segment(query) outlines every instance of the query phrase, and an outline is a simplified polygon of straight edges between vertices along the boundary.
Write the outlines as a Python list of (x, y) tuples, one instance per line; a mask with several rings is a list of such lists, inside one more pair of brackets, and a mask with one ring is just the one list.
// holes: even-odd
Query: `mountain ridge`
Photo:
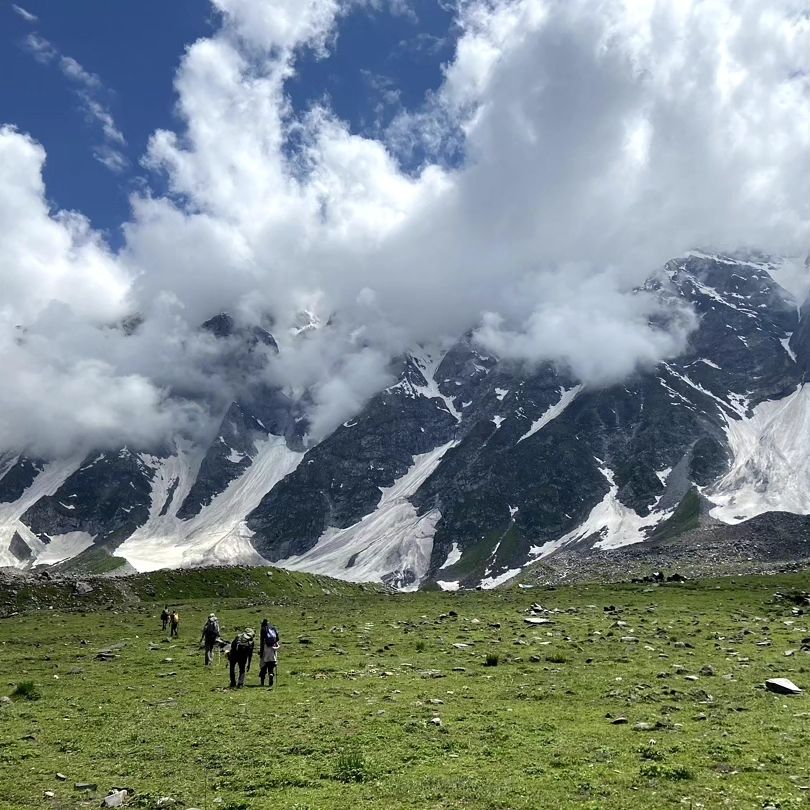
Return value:
[[(372, 397), (358, 413), (312, 447), (305, 446), (305, 403), (263, 383), (229, 405), (209, 447), (175, 447), (160, 454), (123, 449), (60, 462), (0, 455), (0, 564), (27, 567), (102, 546), (141, 569), (229, 562), (278, 565), (355, 580), (372, 579), (400, 588), (497, 586), (538, 561), (580, 550), (619, 548), (653, 539), (693, 493), (705, 502), (700, 525), (741, 523), (769, 512), (810, 513), (810, 460), (802, 448), (810, 437), (810, 390), (804, 387), (810, 360), (810, 335), (802, 306), (775, 281), (779, 265), (774, 260), (693, 253), (669, 263), (644, 286), (645, 293), (693, 310), (698, 321), (683, 353), (612, 386), (593, 388), (548, 362), (529, 370), (495, 358), (466, 334), (443, 352), (420, 348), (397, 360), (396, 381)], [(255, 346), (279, 352), (274, 336), (262, 327), (239, 328), (222, 312), (203, 326), (218, 339), (241, 340), (250, 366), (262, 360)]]

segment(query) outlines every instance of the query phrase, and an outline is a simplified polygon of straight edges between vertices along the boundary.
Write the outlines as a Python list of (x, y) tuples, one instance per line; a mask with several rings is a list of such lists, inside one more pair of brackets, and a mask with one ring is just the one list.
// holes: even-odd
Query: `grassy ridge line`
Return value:
[[(174, 602), (211, 598), (264, 600), (327, 595), (349, 597), (384, 590), (381, 586), (351, 583), (319, 575), (313, 575), (269, 567), (258, 568), (238, 566), (165, 570), (114, 578), (102, 577), (38, 579), (30, 576), (0, 575), (0, 616), (46, 608), (57, 610), (85, 610), (143, 602)], [(89, 584), (91, 590), (85, 594), (77, 590), (79, 581)]]

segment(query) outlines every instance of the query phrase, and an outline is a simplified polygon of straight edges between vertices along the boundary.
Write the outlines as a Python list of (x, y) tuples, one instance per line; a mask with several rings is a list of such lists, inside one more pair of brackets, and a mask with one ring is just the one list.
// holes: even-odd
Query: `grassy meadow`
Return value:
[[(622, 585), (459, 593), (386, 594), (280, 572), (219, 572), (210, 580), (203, 574), (156, 574), (128, 588), (131, 600), (50, 608), (42, 595), (39, 610), (0, 619), (0, 697), (0, 756), (0, 808), (99, 807), (111, 787), (130, 789), (129, 807), (301, 810), (335, 808), (791, 808), (810, 807), (810, 705), (806, 696), (782, 697), (763, 690), (765, 678), (784, 676), (810, 689), (810, 655), (800, 648), (810, 634), (810, 615), (777, 594), (808, 588), (806, 575), (740, 578), (662, 586)], [(257, 658), (245, 689), (229, 690), (225, 658), (206, 671), (198, 644), (202, 623), (212, 609), (219, 616), (225, 637), (268, 616), (282, 631), (280, 674), (274, 690), (259, 688)], [(181, 612), (181, 636), (172, 641), (161, 631), (159, 612), (165, 601)], [(532, 626), (523, 621), (534, 601), (550, 612), (536, 614), (552, 623)], [(98, 786), (84, 793), (76, 783)]]

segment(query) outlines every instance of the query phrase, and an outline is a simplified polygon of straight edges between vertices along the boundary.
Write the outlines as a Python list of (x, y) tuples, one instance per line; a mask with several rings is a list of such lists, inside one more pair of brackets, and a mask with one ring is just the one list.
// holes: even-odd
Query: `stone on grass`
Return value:
[(623, 725), (628, 723), (627, 718), (623, 716), (619, 716), (611, 720), (611, 724), (616, 725)]
[(637, 722), (634, 726), (634, 730), (639, 731), (650, 731), (654, 730), (655, 726), (653, 724), (646, 722)]
[(97, 783), (77, 782), (74, 784), (74, 788), (79, 791), (88, 792), (97, 790)]
[(554, 624), (552, 620), (542, 617), (537, 617), (533, 616), (531, 617), (525, 617), (524, 622), (530, 625), (547, 625)]
[(443, 725), (441, 718), (437, 717), (433, 717), (430, 721), (431, 724), (435, 726), (440, 727)]
[(55, 775), (58, 780), (61, 781), (65, 781), (67, 780), (67, 776), (61, 773), (56, 773)]
[(122, 807), (127, 800), (128, 796), (128, 791), (124, 789), (120, 790), (114, 790), (104, 798), (102, 805), (104, 807), (109, 807), (113, 808), (118, 807)]
[(765, 685), (766, 689), (777, 694), (788, 695), (797, 695), (802, 693), (802, 690), (787, 678), (774, 678), (766, 680)]

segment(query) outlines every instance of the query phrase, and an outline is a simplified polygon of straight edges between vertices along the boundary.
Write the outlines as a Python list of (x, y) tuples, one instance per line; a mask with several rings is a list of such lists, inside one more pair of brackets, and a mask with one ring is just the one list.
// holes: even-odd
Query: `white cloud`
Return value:
[[(180, 130), (155, 132), (144, 161), (168, 178), (169, 197), (136, 197), (123, 252), (114, 257), (69, 217), (38, 214), (31, 228), (90, 245), (95, 260), (119, 269), (127, 280), (122, 296), (147, 317), (142, 336), (130, 343), (105, 337), (105, 346), (72, 344), (72, 360), (99, 359), (113, 378), (137, 375), (161, 392), (174, 374), (183, 390), (216, 401), (203, 370), (217, 352), (192, 337), (197, 323), (218, 311), (272, 313), (283, 351), (269, 373), (291, 390), (311, 389), (315, 435), (322, 435), (386, 383), (386, 360), (411, 343), (478, 328), (478, 337), (505, 357), (531, 362), (550, 360), (566, 365), (591, 384), (607, 384), (680, 350), (691, 322), (678, 312), (662, 330), (654, 301), (629, 291), (666, 260), (697, 245), (727, 250), (748, 247), (795, 255), (807, 249), (810, 206), (804, 180), (810, 173), (810, 23), (796, 0), (604, 1), (596, 9), (590, 0), (487, 0), (458, 4), (459, 41), (441, 85), (423, 109), (399, 120), (387, 142), (357, 135), (323, 106), (297, 115), (284, 92), (302, 47), (327, 58), (340, 16), (355, 4), (327, 0), (213, 0), (223, 19), (219, 31), (190, 45), (176, 76)], [(461, 149), (460, 165), (429, 161), (416, 175), (403, 172), (392, 147), (419, 143), (428, 150)], [(313, 300), (332, 324), (302, 341), (287, 337), (303, 302)], [(22, 282), (14, 310), (39, 312), (57, 279), (46, 275), (42, 293)], [(153, 360), (165, 333), (172, 368)], [(226, 388), (234, 382), (218, 373), (213, 382)], [(112, 294), (101, 308), (121, 310)], [(40, 179), (32, 198), (43, 200)], [(93, 294), (76, 311), (92, 308)]]
[(100, 97), (106, 94), (106, 89), (98, 76), (89, 72), (73, 58), (62, 54), (51, 42), (36, 33), (31, 33), (25, 40), (26, 47), (41, 64), (56, 64), (63, 75), (69, 81), (74, 92), (80, 100), (81, 108), (89, 123), (99, 126), (104, 140), (93, 152), (95, 158), (114, 173), (120, 173), (130, 164), (122, 149), (126, 144), (125, 136), (118, 128), (110, 111)]
[(27, 22), (34, 23), (38, 21), (38, 17), (19, 5), (12, 4), (12, 8), (15, 13)]

